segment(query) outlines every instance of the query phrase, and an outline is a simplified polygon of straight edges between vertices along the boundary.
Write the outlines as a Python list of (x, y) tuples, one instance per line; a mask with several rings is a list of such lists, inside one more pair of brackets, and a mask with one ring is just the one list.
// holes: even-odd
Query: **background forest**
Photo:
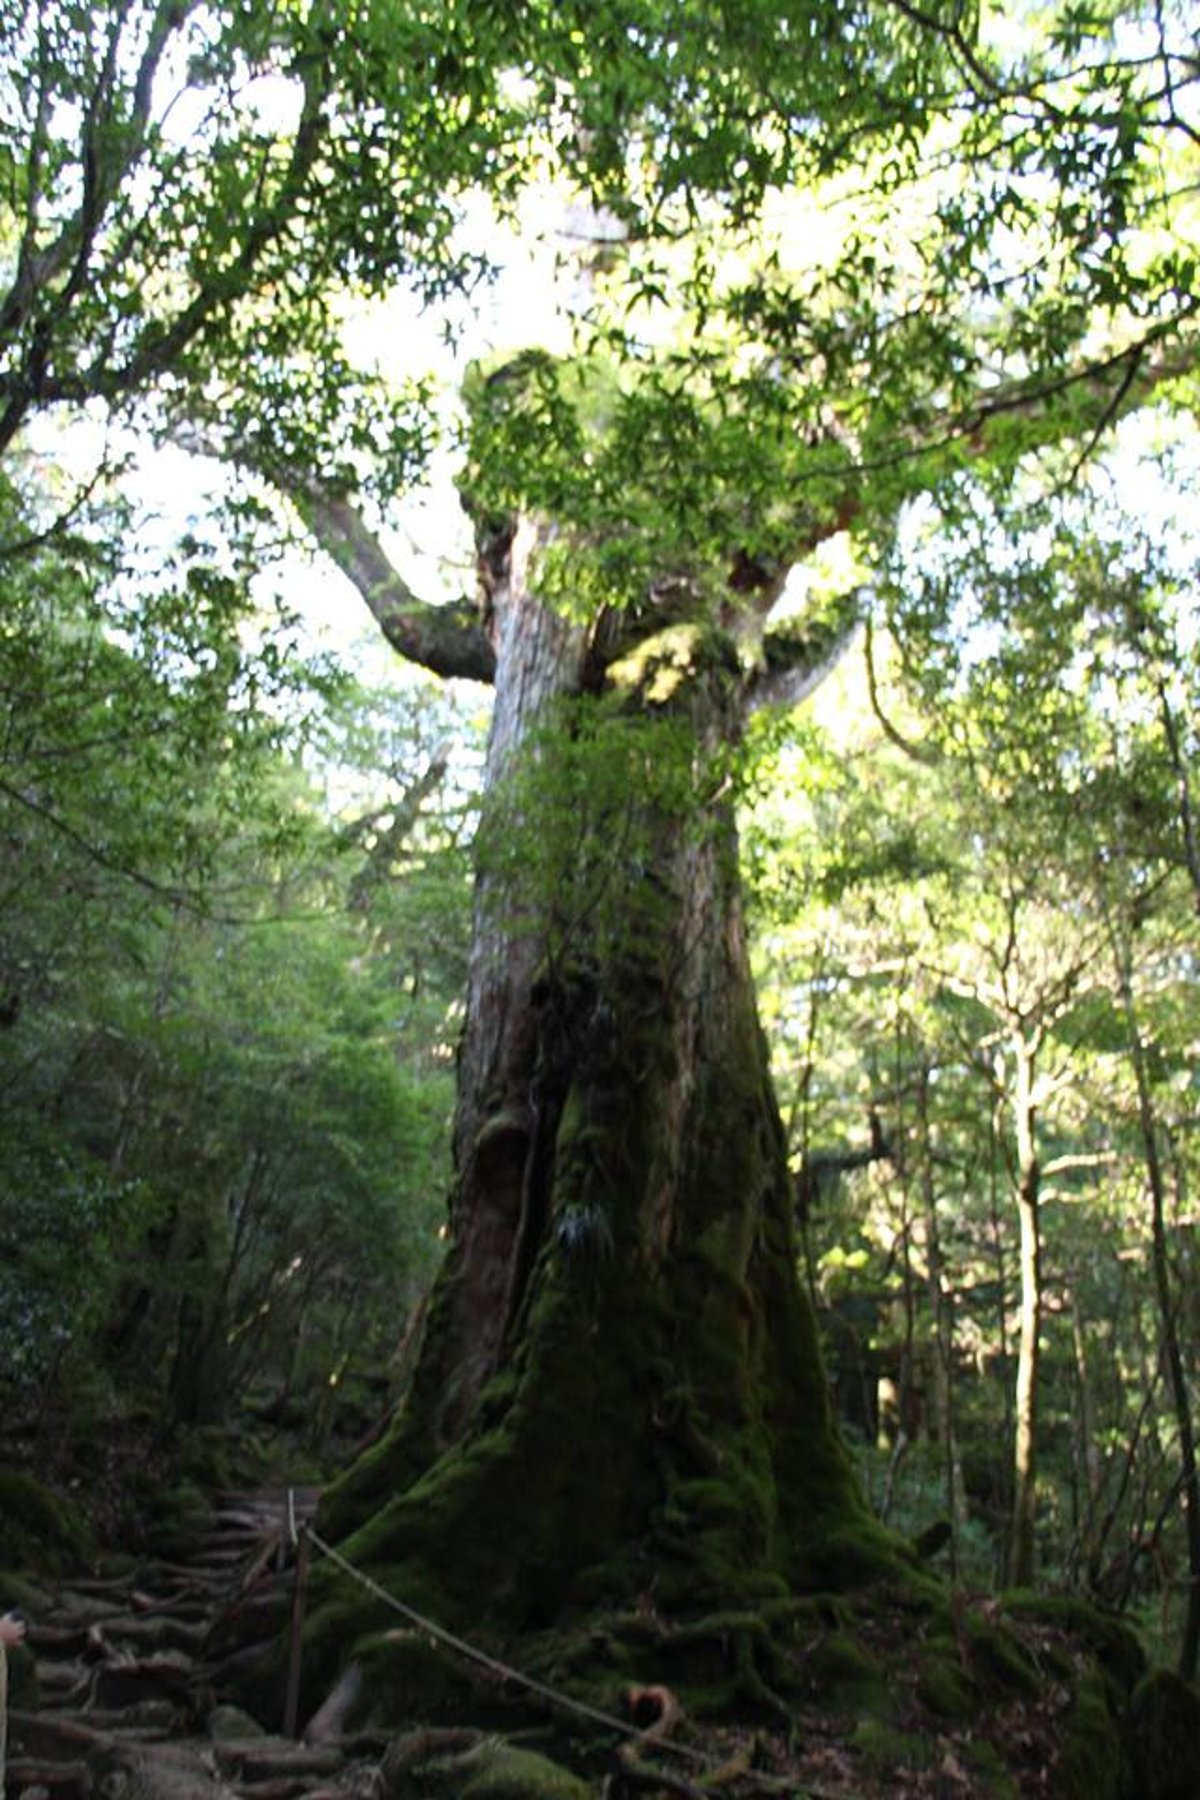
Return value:
[[(618, 306), (668, 306), (644, 344), (600, 333), (576, 382), (544, 354), (466, 379), (472, 421), (457, 423), (460, 482), (477, 525), (501, 502), (581, 519), (601, 550), (567, 599), (645, 582), (664, 541), (716, 566), (752, 514), (730, 586), (751, 591), (795, 520), (774, 508), (823, 456), (852, 461), (846, 427), (779, 399), (780, 345), (810, 330), (868, 467), (887, 433), (928, 432), (786, 586), (756, 647), (766, 674), (792, 632), (827, 669), (800, 703), (759, 709), (721, 776), (737, 788), (756, 968), (784, 1115), (803, 1253), (844, 1434), (877, 1514), (973, 1589), (1037, 1580), (1133, 1613), (1167, 1659), (1200, 1567), (1193, 1396), (1200, 1376), (1200, 469), (1188, 354), (1150, 368), (1193, 313), (1195, 42), (1169, 7), (1153, 55), (1134, 54), (1112, 20), (1067, 7), (1046, 41), (1066, 59), (1115, 30), (1096, 181), (1120, 221), (1071, 197), (1092, 178), (1067, 127), (1055, 140), (1061, 208), (1023, 316), (1028, 380), (1051, 372), (1048, 393), (1097, 321), (1133, 353), (1117, 396), (1046, 424), (1049, 401), (997, 386), (945, 455), (937, 404), (960, 407), (1003, 332), (942, 307), (902, 311), (907, 271), (888, 259), (900, 182), (931, 181), (930, 244), (945, 241), (977, 248), (997, 221), (1017, 264), (1043, 219), (1017, 170), (1011, 195), (937, 183), (948, 165), (1016, 142), (981, 104), (954, 152), (872, 161), (864, 221), (838, 246), (838, 305), (791, 311), (777, 262), (759, 282), (734, 208), (684, 273), (676, 242), (628, 276)], [(167, 132), (130, 154), (108, 115), (119, 35), (4, 8), (9, 48), (36, 44), (41, 96), (61, 89), (57, 133), (15, 56), (6, 77), (63, 229), (33, 260), (37, 168), (15, 125), (0, 149), (9, 263), (0, 419), (0, 1494), (12, 1539), (40, 1529), (22, 1474), (33, 1469), (61, 1498), (66, 1555), (75, 1532), (137, 1539), (152, 1527), (164, 1470), (199, 1476), (283, 1458), (289, 1471), (328, 1472), (402, 1393), (423, 1297), (438, 1258), (470, 932), (484, 689), (364, 676), (310, 626), (347, 595), (321, 511), (353, 491), (374, 520), (418, 478), (436, 433), (430, 376), (392, 385), (385, 402), (354, 333), (404, 269), (411, 309), (459, 320), (482, 265), (457, 245), (455, 207), (484, 170), (500, 213), (545, 152), (513, 131), (536, 110), (505, 70), (571, 75), (591, 106), (619, 108), (565, 16), (552, 51), (487, 38), (446, 75), (465, 83), (470, 142), (442, 110), (399, 131), (412, 181), (397, 200), (385, 112), (334, 113), (333, 173), (365, 172), (345, 205), (331, 176), (288, 241), (280, 223), (312, 169), (305, 140), (311, 66), (298, 51), (304, 106), (281, 170), (269, 99), (243, 115), (215, 103), (192, 166)], [(283, 53), (250, 13), (212, 8), (179, 90), (206, 83), (223, 101)], [(687, 139), (662, 181), (687, 188), (690, 229), (731, 168), (761, 198), (785, 168), (745, 161), (742, 138)], [(546, 763), (537, 797), (549, 866), (606, 801), (563, 758)], [(144, 179), (184, 196), (104, 264), (104, 212), (145, 151)], [(349, 94), (402, 64), (384, 29), (434, 38), (445, 26), (372, 14), (381, 38), (336, 38)], [(227, 467), (216, 495), (157, 498), (156, 458), (217, 447)], [(602, 136), (563, 135), (575, 174), (612, 202), (621, 160)], [(933, 103), (899, 74), (888, 128), (915, 144)], [(159, 9), (120, 126), (145, 126)], [(264, 150), (257, 190), (239, 161), (231, 116)], [(72, 175), (74, 105), (103, 151)], [(1137, 163), (1138, 142), (1165, 141), (1161, 190)], [(721, 313), (721, 349), (689, 339), (696, 318)], [(935, 244), (942, 302), (966, 268)], [(861, 368), (870, 364), (878, 416), (857, 415)], [(610, 527), (625, 514), (653, 541), (632, 550)], [(979, 284), (1012, 295), (989, 250)], [(1145, 232), (1127, 256), (1126, 218), (1144, 204)], [(264, 226), (227, 228), (266, 193)], [(560, 602), (569, 583), (546, 558), (546, 590)], [(632, 199), (621, 217), (634, 245), (645, 226)]]

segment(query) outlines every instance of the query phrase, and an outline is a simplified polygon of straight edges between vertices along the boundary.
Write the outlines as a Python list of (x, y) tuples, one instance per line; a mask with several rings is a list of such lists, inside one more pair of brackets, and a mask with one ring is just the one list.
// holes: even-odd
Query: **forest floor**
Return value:
[[(1060, 1795), (1059, 1754), (1072, 1701), (1070, 1682), (1049, 1678), (989, 1709), (987, 1720), (933, 1718), (915, 1678), (894, 1677), (886, 1725), (874, 1709), (828, 1705), (819, 1684), (789, 1722), (672, 1719), (667, 1742), (661, 1713), (674, 1711), (665, 1689), (650, 1689), (650, 1728), (626, 1737), (558, 1710), (513, 1682), (492, 1682), (482, 1726), (442, 1723), (401, 1734), (345, 1731), (345, 1695), (331, 1697), (296, 1736), (283, 1733), (280, 1720), (255, 1719), (237, 1705), (237, 1658), (214, 1654), (230, 1618), (271, 1593), (275, 1619), (292, 1573), (283, 1568), (284, 1494), (274, 1492), (215, 1496), (209, 1518), (113, 1572), (56, 1580), (29, 1628), (38, 1698), (9, 1713), (8, 1800), (391, 1800), (464, 1795), (475, 1799), (626, 1800), (630, 1796), (792, 1795), (801, 1800), (963, 1800)], [(881, 1604), (855, 1622), (855, 1642), (895, 1667), (912, 1619)], [(1073, 1653), (1069, 1636), (1045, 1624), (1025, 1629), (1025, 1648), (1039, 1667), (1061, 1669)], [(312, 1510), (314, 1490), (299, 1491), (300, 1517)]]
[[(380, 1756), (380, 1744), (298, 1742), (269, 1729), (220, 1697), (222, 1671), (207, 1654), (213, 1624), (245, 1600), (277, 1554), (282, 1532), (283, 1494), (217, 1495), (209, 1524), (115, 1574), (67, 1577), (47, 1588), (47, 1603), (30, 1621), (27, 1640), (36, 1671), (35, 1704), (10, 1708), (7, 1777), (8, 1800), (167, 1800), (291, 1800), (291, 1796), (377, 1797), (378, 1788), (369, 1772)], [(312, 1506), (312, 1490), (300, 1494), (301, 1515)]]

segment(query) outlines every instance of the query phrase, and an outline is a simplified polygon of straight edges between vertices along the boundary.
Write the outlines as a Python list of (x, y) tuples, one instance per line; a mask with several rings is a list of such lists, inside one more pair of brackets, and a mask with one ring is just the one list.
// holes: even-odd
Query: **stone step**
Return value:
[[(42, 1699), (37, 1713), (11, 1715), (8, 1800), (92, 1800), (120, 1793), (141, 1800), (372, 1800), (378, 1749), (339, 1741), (298, 1743), (259, 1730), (255, 1720), (212, 1701), (223, 1677), (259, 1658), (279, 1639), (290, 1588), (286, 1489), (263, 1494), (223, 1493), (194, 1533), (176, 1529), (128, 1573), (71, 1578), (28, 1632)], [(302, 1523), (315, 1514), (319, 1490), (310, 1487), (293, 1491), (290, 1521)], [(264, 1642), (247, 1647), (247, 1628)]]

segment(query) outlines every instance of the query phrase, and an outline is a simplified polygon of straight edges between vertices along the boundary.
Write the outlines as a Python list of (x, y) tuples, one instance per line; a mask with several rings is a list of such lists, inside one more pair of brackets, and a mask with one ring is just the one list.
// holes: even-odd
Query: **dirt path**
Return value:
[[(367, 1800), (378, 1793), (378, 1774), (362, 1741), (301, 1742), (275, 1733), (214, 1697), (214, 1669), (207, 1657), (210, 1627), (273, 1568), (284, 1528), (285, 1494), (221, 1495), (208, 1530), (171, 1546), (178, 1560), (157, 1556), (120, 1578), (66, 1581), (56, 1593), (53, 1608), (31, 1623), (28, 1640), (38, 1666), (39, 1710), (10, 1712), (6, 1800), (296, 1800)], [(315, 1490), (296, 1490), (298, 1517), (312, 1513)]]

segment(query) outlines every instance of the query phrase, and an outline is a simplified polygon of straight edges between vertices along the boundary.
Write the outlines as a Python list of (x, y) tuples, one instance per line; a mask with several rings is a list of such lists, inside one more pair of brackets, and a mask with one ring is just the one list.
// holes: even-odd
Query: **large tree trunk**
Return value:
[[(327, 1494), (319, 1524), (354, 1559), (440, 1612), (525, 1629), (585, 1608), (653, 1596), (656, 1606), (701, 1608), (852, 1580), (892, 1558), (891, 1548), (866, 1515), (832, 1424), (811, 1308), (797, 1278), (792, 1189), (750, 974), (739, 901), (732, 803), (718, 760), (736, 734), (740, 676), (730, 642), (711, 629), (670, 628), (601, 670), (594, 642), (538, 604), (527, 583), (528, 552), (537, 535), (521, 527), (490, 575), (497, 690), (487, 805), (538, 856), (538, 819), (522, 816), (520, 772), (533, 759), (552, 788), (557, 744), (574, 770), (579, 824), (571, 866), (543, 873), (540, 907), (513, 897), (525, 855), (520, 845), (481, 878), (460, 1078), (450, 1249), (431, 1304), (410, 1395), (392, 1430)], [(663, 775), (668, 761), (688, 778), (678, 790)]]

